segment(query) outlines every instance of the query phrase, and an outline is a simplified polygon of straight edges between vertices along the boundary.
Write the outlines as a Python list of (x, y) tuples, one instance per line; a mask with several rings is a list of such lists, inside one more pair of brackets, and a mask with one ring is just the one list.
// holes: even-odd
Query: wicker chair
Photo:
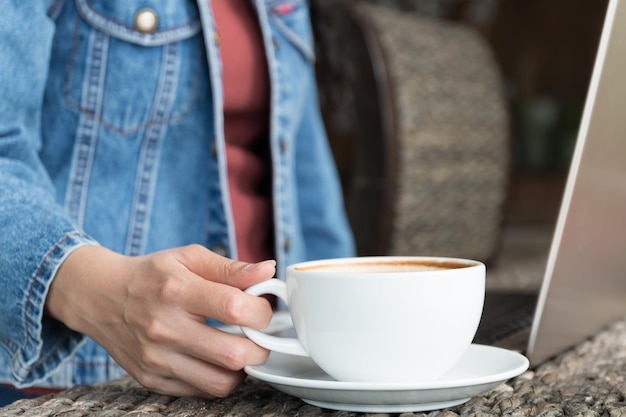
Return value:
[(500, 239), (510, 160), (509, 119), (501, 78), (489, 47), (473, 29), (460, 24), (424, 18), (360, 1), (318, 0), (312, 3), (322, 110), (344, 189), (348, 216), (355, 233), (359, 255), (385, 254), (458, 256), (490, 261), (497, 251)]

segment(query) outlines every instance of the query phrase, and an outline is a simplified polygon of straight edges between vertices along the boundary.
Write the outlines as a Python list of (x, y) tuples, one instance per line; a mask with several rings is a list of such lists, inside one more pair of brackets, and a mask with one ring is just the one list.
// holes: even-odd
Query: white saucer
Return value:
[(265, 382), (282, 392), (295, 396), (312, 405), (329, 409), (358, 412), (395, 413), (434, 410), (462, 404), (474, 396), (487, 392), (505, 381), (522, 373), (528, 368), (529, 362), (526, 357), (516, 352), (494, 347), (472, 344), (456, 365), (445, 375), (437, 380), (412, 384), (388, 384), (344, 382), (334, 380), (318, 367), (311, 359), (273, 352), (264, 364), (256, 366), (248, 366), (244, 369), (248, 375)]

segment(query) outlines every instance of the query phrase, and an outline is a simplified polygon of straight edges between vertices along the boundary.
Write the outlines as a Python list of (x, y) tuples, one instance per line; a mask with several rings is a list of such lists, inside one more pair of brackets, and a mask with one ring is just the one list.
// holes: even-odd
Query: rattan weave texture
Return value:
[(394, 254), (411, 255), (417, 254), (457, 256), (486, 260), (491, 258), (499, 242), (503, 207), (505, 202), (510, 158), (509, 120), (502, 79), (490, 48), (475, 30), (461, 24), (423, 18), (388, 8), (361, 3), (358, 8), (374, 23), (387, 64), (396, 110), (398, 180), (390, 252)]

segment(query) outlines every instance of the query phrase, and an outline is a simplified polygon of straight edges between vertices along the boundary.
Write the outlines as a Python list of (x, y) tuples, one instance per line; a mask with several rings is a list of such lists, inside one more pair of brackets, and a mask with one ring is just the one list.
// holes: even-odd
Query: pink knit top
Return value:
[(223, 66), (222, 70), (224, 97), (223, 103), (229, 190), (233, 209), (238, 254), (241, 261), (255, 262), (273, 257), (273, 247), (271, 189), (271, 169), (269, 149), (269, 109), (270, 91), (268, 70), (257, 17), (249, 0), (210, 0), (215, 18)]

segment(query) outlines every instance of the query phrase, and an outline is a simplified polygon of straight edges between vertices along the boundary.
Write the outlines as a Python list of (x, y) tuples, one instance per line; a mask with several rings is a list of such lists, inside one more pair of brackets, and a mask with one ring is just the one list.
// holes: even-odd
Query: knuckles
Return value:
[(235, 381), (233, 381), (229, 384), (220, 386), (211, 393), (210, 394), (218, 398), (225, 398), (229, 396), (240, 384), (239, 380)]
[(211, 387), (204, 387), (203, 390), (213, 396), (219, 398), (224, 398), (229, 396), (241, 383), (245, 377), (242, 373), (236, 372), (238, 373), (232, 373), (224, 374), (220, 377), (216, 377), (212, 382)]
[(147, 389), (153, 391), (157, 392), (161, 392), (162, 388), (161, 385), (162, 381), (161, 378), (151, 373), (143, 373), (134, 376), (138, 383)]
[(159, 298), (163, 303), (167, 304), (171, 304), (176, 303), (182, 299), (184, 299), (188, 290), (188, 287), (185, 281), (179, 277), (175, 275), (169, 275), (166, 280), (165, 278), (160, 285), (159, 292)]
[(243, 343), (231, 343), (225, 348), (220, 352), (220, 361), (226, 369), (234, 371), (239, 371), (249, 364), (249, 357), (248, 352)]
[(166, 324), (160, 320), (153, 319), (146, 322), (144, 328), (144, 332), (145, 336), (150, 342), (159, 344), (164, 343), (170, 342), (172, 339), (171, 332), (167, 328)]
[(247, 301), (243, 293), (236, 290), (232, 290), (222, 296), (221, 302), (221, 308), (223, 321), (230, 324), (243, 324), (247, 310)]

